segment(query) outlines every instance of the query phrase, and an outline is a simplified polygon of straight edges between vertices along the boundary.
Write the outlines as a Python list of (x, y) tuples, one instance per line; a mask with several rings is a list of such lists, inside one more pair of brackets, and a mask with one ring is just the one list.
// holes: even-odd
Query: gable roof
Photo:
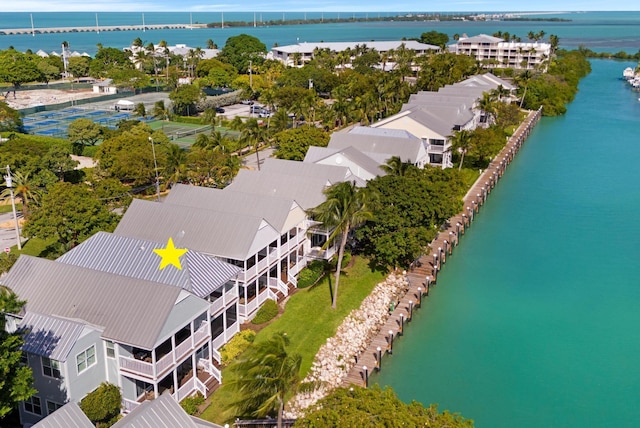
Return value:
[(274, 158), (266, 158), (261, 168), (261, 171), (278, 173), (298, 177), (321, 178), (325, 179), (332, 184), (349, 180), (353, 177), (353, 173), (348, 167), (342, 166), (323, 165), (317, 164), (307, 164), (299, 161), (285, 160)]
[(94, 426), (88, 418), (80, 408), (78, 404), (74, 402), (69, 402), (31, 427), (34, 428), (94, 428)]
[(160, 334), (182, 291), (180, 288), (93, 270), (25, 255), (21, 255), (9, 272), (2, 279), (2, 283), (11, 289), (22, 299), (27, 301), (25, 309), (27, 313), (32, 312), (85, 322), (103, 329), (102, 337), (119, 342), (152, 350)]
[(404, 137), (399, 137), (388, 135), (377, 135), (373, 132), (361, 132), (357, 126), (353, 132), (345, 133), (336, 133), (332, 134), (328, 147), (340, 149), (344, 150), (348, 147), (353, 147), (359, 151), (374, 159), (381, 156), (373, 156), (370, 154), (381, 155), (385, 160), (393, 156), (397, 156), (406, 162), (417, 163), (421, 158), (426, 156), (422, 140), (405, 131)]
[(297, 52), (304, 53), (312, 53), (316, 49), (328, 49), (331, 51), (340, 52), (349, 49), (355, 49), (356, 46), (363, 45), (371, 49), (375, 49), (379, 52), (385, 52), (391, 49), (397, 50), (403, 43), (406, 49), (419, 51), (426, 50), (440, 50), (439, 46), (421, 43), (413, 40), (401, 40), (397, 41), (380, 41), (358, 42), (317, 42), (319, 43), (306, 42), (290, 45), (274, 47), (272, 51), (284, 52), (289, 54)]
[(76, 341), (81, 334), (85, 327), (82, 323), (77, 322), (57, 317), (28, 312), (19, 324), (19, 329), (23, 330), (27, 332), (24, 338), (24, 343), (22, 350), (29, 353), (49, 358), (57, 361), (64, 362), (67, 358)]
[(264, 171), (265, 170), (258, 171), (240, 170), (234, 181), (225, 189), (247, 193), (266, 195), (270, 195), (293, 199), (305, 210), (316, 207), (326, 199), (322, 191), (333, 183), (322, 177), (294, 177), (290, 175)]
[(304, 220), (305, 216), (304, 211), (294, 199), (278, 197), (274, 195), (265, 195), (237, 192), (227, 188), (223, 190), (190, 185), (175, 184), (163, 203), (221, 211), (225, 212), (252, 215), (262, 217), (278, 231), (283, 232), (290, 229), (292, 221), (296, 224)]
[[(353, 146), (349, 146), (344, 148), (335, 148), (329, 147), (325, 148), (312, 146), (305, 157), (304, 164), (316, 164), (334, 157), (333, 162), (340, 163), (344, 161), (342, 157), (346, 158), (355, 164), (361, 169), (374, 176), (379, 176), (387, 174), (379, 167), (385, 162), (380, 162), (370, 157)], [(359, 186), (359, 182), (354, 178), (354, 182)], [(357, 173), (359, 180), (363, 180)]]
[(175, 245), (212, 255), (239, 260), (244, 260), (264, 247), (258, 236), (273, 236), (270, 242), (281, 234), (260, 217), (234, 213), (230, 213), (134, 199), (119, 223), (114, 233), (119, 235), (160, 242), (172, 237)]
[(222, 428), (218, 425), (214, 424), (195, 418), (190, 417), (170, 394), (163, 394), (156, 399), (144, 401), (126, 416), (114, 424), (112, 428), (192, 428), (209, 427), (213, 428), (217, 427)]
[(497, 43), (504, 42), (504, 39), (497, 37), (492, 36), (485, 34), (479, 34), (479, 35), (468, 37), (460, 37), (457, 43), (463, 42), (472, 43)]
[(161, 243), (103, 232), (98, 232), (90, 238), (57, 259), (59, 262), (125, 276), (179, 287), (191, 292), (200, 297), (205, 298), (235, 276), (242, 270), (238, 267), (198, 252), (189, 250), (181, 259), (182, 269), (158, 269), (160, 258), (153, 250), (159, 248), (164, 248), (167, 242)]

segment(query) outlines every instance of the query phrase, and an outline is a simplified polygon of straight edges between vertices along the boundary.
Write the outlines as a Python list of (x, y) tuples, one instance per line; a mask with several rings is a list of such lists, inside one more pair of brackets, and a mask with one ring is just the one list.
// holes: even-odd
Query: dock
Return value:
[(189, 29), (198, 28), (207, 28), (207, 24), (149, 24), (145, 25), (124, 25), (102, 26), (89, 26), (67, 27), (30, 28), (0, 29), (0, 35), (29, 35), (63, 33), (101, 32), (124, 31), (136, 31), (159, 30)]
[(507, 168), (541, 117), (541, 108), (536, 111), (531, 111), (497, 156), (491, 162), (464, 197), (463, 211), (448, 220), (441, 228), (435, 239), (430, 243), (428, 251), (412, 264), (407, 272), (408, 286), (403, 295), (399, 296), (386, 323), (373, 338), (364, 352), (356, 357), (356, 362), (343, 381), (342, 386), (356, 385), (368, 387), (369, 375), (384, 368), (384, 356), (393, 353), (394, 342), (401, 339), (405, 334), (410, 334), (410, 323), (414, 312), (420, 308), (424, 299), (428, 298), (430, 288), (437, 284), (438, 275), (468, 229)]

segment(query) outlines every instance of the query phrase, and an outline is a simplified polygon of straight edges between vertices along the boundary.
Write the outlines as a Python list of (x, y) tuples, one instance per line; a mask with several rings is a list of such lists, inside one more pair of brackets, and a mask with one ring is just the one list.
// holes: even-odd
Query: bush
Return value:
[(251, 322), (254, 324), (262, 324), (267, 322), (271, 320), (277, 316), (279, 311), (278, 304), (274, 300), (268, 299), (262, 306), (258, 311), (256, 315)]
[(122, 398), (120, 390), (117, 386), (104, 381), (99, 387), (84, 397), (80, 403), (80, 407), (88, 418), (95, 424), (104, 427), (108, 427), (110, 422), (115, 422), (116, 418), (120, 413)]
[(310, 286), (314, 284), (321, 279), (326, 271), (327, 267), (327, 263), (323, 260), (315, 260), (310, 263), (303, 269), (302, 269), (298, 275), (298, 279), (297, 288), (305, 288)]
[(242, 100), (243, 96), (242, 90), (236, 90), (236, 91), (216, 96), (209, 96), (202, 100), (198, 102), (196, 106), (198, 111), (202, 112), (209, 108), (223, 107), (229, 105), (238, 103)]
[(193, 124), (200, 125), (202, 121), (200, 117), (189, 116), (185, 116), (175, 115), (172, 120), (175, 122), (182, 123)]
[(199, 391), (196, 395), (188, 397), (181, 401), (180, 404), (184, 410), (187, 414), (192, 415), (196, 414), (198, 407), (204, 403), (205, 399)]
[(245, 350), (249, 347), (250, 344), (254, 341), (256, 333), (251, 330), (243, 330), (232, 338), (228, 343), (223, 346), (220, 350), (221, 357), (223, 365), (227, 365)]

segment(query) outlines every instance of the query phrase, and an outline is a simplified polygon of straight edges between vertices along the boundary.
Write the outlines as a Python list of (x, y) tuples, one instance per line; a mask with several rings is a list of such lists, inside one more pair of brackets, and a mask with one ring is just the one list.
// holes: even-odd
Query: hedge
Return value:
[(198, 407), (204, 403), (205, 399), (199, 391), (196, 395), (188, 397), (181, 401), (180, 404), (181, 406), (187, 414), (192, 415), (196, 414)]
[(271, 320), (277, 316), (279, 311), (278, 304), (274, 300), (268, 299), (262, 306), (258, 311), (256, 315), (251, 322), (254, 324), (262, 324), (267, 322)]
[(244, 330), (237, 334), (226, 344), (220, 349), (220, 352), (223, 365), (227, 365), (245, 350), (247, 349), (250, 344), (254, 341), (256, 333), (251, 330)]

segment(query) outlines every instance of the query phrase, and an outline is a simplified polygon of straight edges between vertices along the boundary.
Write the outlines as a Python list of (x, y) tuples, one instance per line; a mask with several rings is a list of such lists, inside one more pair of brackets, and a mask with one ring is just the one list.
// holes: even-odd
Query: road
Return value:
[[(15, 223), (13, 213), (9, 211), (9, 213), (0, 214), (0, 251), (5, 251), (5, 249), (16, 245)], [(22, 216), (20, 212), (18, 212), (18, 218), (20, 219)], [(26, 240), (22, 239), (22, 243)]]

